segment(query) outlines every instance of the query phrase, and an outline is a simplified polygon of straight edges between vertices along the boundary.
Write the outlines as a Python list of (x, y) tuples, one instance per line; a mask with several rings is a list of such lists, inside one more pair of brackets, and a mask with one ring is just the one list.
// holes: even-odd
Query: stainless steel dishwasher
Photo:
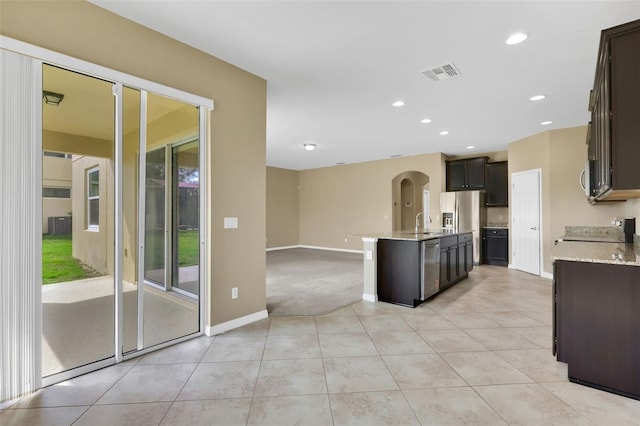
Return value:
[(421, 253), (422, 263), (422, 267), (420, 272), (421, 278), (421, 300), (425, 300), (439, 292), (440, 256), (440, 242), (437, 238), (422, 241)]

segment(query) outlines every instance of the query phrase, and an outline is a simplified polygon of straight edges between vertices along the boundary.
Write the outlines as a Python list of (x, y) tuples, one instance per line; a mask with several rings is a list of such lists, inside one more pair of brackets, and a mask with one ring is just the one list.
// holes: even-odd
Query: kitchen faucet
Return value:
[(419, 212), (416, 216), (415, 231), (416, 235), (419, 231), (420, 225), (419, 218), (423, 213), (424, 212)]

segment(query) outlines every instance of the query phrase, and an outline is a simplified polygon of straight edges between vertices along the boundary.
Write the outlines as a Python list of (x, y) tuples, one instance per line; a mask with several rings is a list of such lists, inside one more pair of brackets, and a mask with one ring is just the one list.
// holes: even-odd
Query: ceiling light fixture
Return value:
[(521, 43), (527, 39), (528, 38), (527, 34), (521, 33), (514, 33), (516, 34), (513, 34), (506, 40), (506, 44), (511, 45), (515, 45)]
[(543, 125), (547, 125), (552, 124), (552, 121), (544, 121), (539, 124)]
[(399, 100), (392, 103), (394, 104), (391, 104), (395, 107), (399, 107), (404, 106), (405, 103), (402, 101)]
[(315, 150), (316, 146), (315, 144), (311, 143), (305, 143), (304, 145), (304, 149), (308, 151), (312, 151)]
[(59, 106), (59, 105), (62, 101), (65, 95), (61, 94), (52, 92), (44, 90), (43, 91), (43, 99), (46, 104), (55, 106)]
[(426, 123), (431, 123), (432, 120), (428, 118), (423, 118), (425, 119), (421, 120), (421, 123), (428, 124)]
[(542, 100), (546, 98), (546, 95), (535, 95), (530, 98), (531, 101), (537, 101)]
[(448, 135), (449, 133), (448, 131), (444, 130), (440, 132), (440, 135)]
[(467, 146), (466, 149), (470, 150), (475, 149), (475, 146)]

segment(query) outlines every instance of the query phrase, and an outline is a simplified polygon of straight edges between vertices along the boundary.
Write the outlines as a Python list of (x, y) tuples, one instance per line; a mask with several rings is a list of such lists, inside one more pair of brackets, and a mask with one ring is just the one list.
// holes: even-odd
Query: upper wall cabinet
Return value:
[(591, 121), (587, 134), (589, 168), (589, 199), (593, 202), (603, 200), (623, 200), (640, 197), (640, 33), (640, 20), (632, 22), (602, 31), (594, 83), (589, 102)]
[(485, 189), (485, 168), (488, 157), (480, 157), (476, 158), (446, 161), (446, 191), (475, 190), (480, 190)]
[(486, 176), (485, 181), (486, 185), (486, 207), (508, 207), (508, 161), (501, 161), (501, 162), (489, 163), (486, 164)]

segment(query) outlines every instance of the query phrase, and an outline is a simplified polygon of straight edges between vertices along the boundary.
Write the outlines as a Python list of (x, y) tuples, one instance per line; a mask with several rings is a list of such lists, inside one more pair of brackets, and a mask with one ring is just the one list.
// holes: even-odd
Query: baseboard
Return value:
[[(553, 275), (550, 273), (543, 271), (542, 271), (540, 275), (540, 277), (553, 280)], [(515, 266), (512, 264), (508, 264), (508, 268), (511, 269), (515, 269)]]
[(296, 247), (303, 248), (330, 251), (342, 252), (353, 253), (362, 254), (365, 252), (362, 250), (345, 249), (335, 248), (324, 247), (316, 246), (300, 245)]
[(373, 302), (377, 302), (378, 300), (378, 299), (377, 295), (365, 293), (364, 292), (362, 298), (364, 301)]
[(264, 319), (268, 318), (268, 312), (266, 309), (261, 311), (245, 316), (213, 326), (205, 326), (205, 334), (208, 336), (212, 336), (223, 333), (230, 330), (235, 329), (248, 324)]
[(284, 250), (296, 248), (298, 248), (301, 246), (295, 245), (291, 246), (284, 246), (268, 248), (266, 250), (267, 252), (272, 251)]
[(540, 276), (543, 278), (551, 279), (552, 281), (553, 277), (553, 274), (543, 271)]

